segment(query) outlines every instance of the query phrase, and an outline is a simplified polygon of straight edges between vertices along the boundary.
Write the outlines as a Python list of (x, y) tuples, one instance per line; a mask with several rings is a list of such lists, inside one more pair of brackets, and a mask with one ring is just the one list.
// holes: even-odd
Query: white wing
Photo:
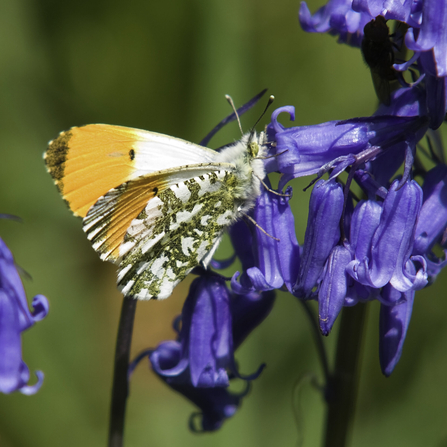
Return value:
[(135, 130), (137, 138), (134, 144), (135, 152), (135, 164), (137, 171), (134, 176), (135, 177), (149, 173), (166, 169), (194, 164), (215, 162), (218, 155), (218, 152), (181, 139), (153, 132), (142, 130)]
[(167, 188), (161, 193), (149, 201), (146, 207), (137, 218), (132, 221), (119, 252), (121, 260), (118, 275), (118, 286), (124, 295), (130, 295), (140, 299), (163, 299), (170, 296), (175, 286), (195, 267), (201, 264), (206, 266), (215, 250), (226, 227), (233, 221), (238, 209), (232, 190), (234, 178), (232, 171), (223, 169), (195, 177)]

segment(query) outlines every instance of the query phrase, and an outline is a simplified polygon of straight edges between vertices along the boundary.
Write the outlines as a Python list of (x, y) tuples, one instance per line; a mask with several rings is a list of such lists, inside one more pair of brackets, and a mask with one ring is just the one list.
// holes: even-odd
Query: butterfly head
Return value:
[(253, 141), (248, 144), (248, 153), (251, 158), (255, 158), (259, 153), (259, 146), (258, 142), (254, 141)]

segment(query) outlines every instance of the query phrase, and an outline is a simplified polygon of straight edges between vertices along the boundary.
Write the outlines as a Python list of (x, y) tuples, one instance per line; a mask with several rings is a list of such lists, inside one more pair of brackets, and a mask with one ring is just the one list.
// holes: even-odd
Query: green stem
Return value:
[(123, 438), (126, 405), (128, 394), (128, 371), (130, 354), (130, 350), (135, 312), (137, 300), (131, 297), (125, 297), (123, 300), (119, 325), (115, 352), (114, 371), (112, 390), (108, 447), (123, 447)]
[(326, 428), (324, 447), (347, 447), (354, 417), (354, 412), (359, 379), (359, 367), (363, 333), (365, 325), (366, 305), (361, 303), (351, 307), (345, 307), (342, 312), (337, 344), (337, 348), (334, 372), (330, 376), (326, 392), (327, 407)]
[(317, 319), (312, 311), (308, 301), (300, 299), (298, 301), (302, 304), (311, 327), (314, 340), (317, 350), (324, 376), (326, 386), (330, 379), (330, 373), (327, 356), (326, 350), (323, 342), (323, 338), (320, 331), (318, 324)]

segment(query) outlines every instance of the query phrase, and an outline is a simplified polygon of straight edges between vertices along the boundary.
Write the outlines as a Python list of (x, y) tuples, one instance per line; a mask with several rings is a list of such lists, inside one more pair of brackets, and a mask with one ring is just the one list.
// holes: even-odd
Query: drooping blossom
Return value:
[(29, 310), (25, 292), (11, 252), (2, 239), (0, 239), (0, 392), (9, 393), (16, 391), (29, 395), (37, 392), (44, 381), (42, 371), (36, 371), (37, 383), (33, 385), (28, 385), (30, 378), (30, 372), (22, 357), (22, 345), (21, 336), (22, 332), (30, 328), (38, 321), (42, 320), (48, 314), (48, 301), (43, 295), (36, 295), (32, 300), (33, 312)]
[[(268, 130), (269, 138), (275, 142), (277, 170), (282, 174), (279, 186), (283, 188), (294, 178), (313, 174), (320, 178), (327, 174), (330, 178), (316, 182), (311, 193), (308, 222), (301, 256), (295, 267), (298, 272), (292, 291), (299, 299), (317, 299), (319, 304), (319, 322), (322, 333), (327, 336), (343, 306), (351, 306), (361, 301), (377, 300), (381, 301), (380, 358), (382, 371), (389, 376), (399, 360), (410, 320), (415, 291), (425, 287), (446, 263), (432, 254), (431, 249), (444, 233), (447, 223), (447, 216), (441, 211), (436, 222), (429, 222), (427, 211), (439, 207), (440, 193), (444, 194), (445, 166), (441, 165), (426, 174), (422, 188), (413, 178), (418, 144), (431, 128), (432, 119), (426, 106), (425, 91), (420, 87), (406, 87), (393, 92), (393, 100), (389, 106), (381, 105), (373, 116), (306, 126), (286, 128), (278, 122), (278, 116), (285, 111), (294, 120), (294, 107), (283, 107), (274, 111)], [(354, 200), (349, 187), (355, 180), (364, 196), (363, 200)], [(348, 172), (346, 183), (340, 182), (340, 173)], [(403, 172), (398, 174), (402, 165)]]
[(230, 229), (230, 236), (237, 256), (242, 262), (242, 275), (236, 272), (232, 280), (232, 290), (240, 294), (245, 294), (255, 291), (263, 291), (279, 289), (284, 285), (290, 292), (298, 272), (301, 253), (301, 249), (296, 239), (294, 217), (289, 204), (293, 190), (289, 188), (283, 193), (276, 194), (264, 188), (257, 200), (251, 215), (257, 226), (241, 221), (235, 223)]
[(245, 380), (248, 388), (250, 381), (258, 377), (263, 368), (263, 364), (251, 375), (243, 375), (238, 370), (233, 353), (254, 328), (262, 322), (271, 310), (274, 300), (274, 292), (259, 293), (255, 292), (244, 295), (237, 295), (230, 292), (225, 283), (225, 278), (213, 272), (201, 271), (199, 277), (193, 281), (182, 311), (181, 324), (177, 339), (160, 343), (156, 349), (146, 351), (137, 358), (136, 363), (148, 354), (153, 370), (164, 382), (193, 402), (201, 410), (201, 431), (212, 431), (218, 429), (224, 421), (235, 413), (248, 389), (239, 395), (228, 391), (229, 381), (239, 378)]
[[(430, 127), (436, 129), (441, 125), (447, 110), (446, 94), (447, 72), (447, 4), (442, 0), (412, 0), (403, 2), (382, 0), (330, 0), (312, 16), (305, 2), (301, 3), (299, 17), (302, 28), (308, 32), (328, 33), (339, 36), (339, 42), (366, 49), (362, 44), (368, 39), (376, 43), (371, 56), (378, 59), (379, 73), (395, 73), (395, 76), (387, 76), (388, 80), (397, 79), (403, 86), (425, 90), (427, 115), (430, 119)], [(395, 20), (397, 24), (395, 31), (390, 31), (385, 39), (379, 35), (369, 32), (377, 17), (382, 17), (386, 20)], [(408, 61), (398, 60), (398, 54), (404, 46), (414, 53)], [(410, 69), (418, 79), (409, 84), (400, 73)], [(368, 56), (363, 52), (364, 60), (368, 61)], [(385, 32), (388, 25), (384, 24)], [(379, 99), (383, 99), (379, 93)]]
[(441, 77), (447, 76), (447, 6), (443, 0), (424, 0), (420, 1), (412, 0), (403, 2), (383, 0), (329, 0), (326, 5), (322, 6), (313, 16), (305, 3), (301, 3), (299, 14), (300, 23), (303, 29), (308, 32), (328, 33), (340, 36), (338, 41), (359, 47), (363, 38), (363, 30), (365, 25), (381, 14), (386, 20), (395, 20), (406, 24), (408, 28), (405, 39), (405, 43), (409, 49), (418, 53), (432, 52), (436, 65), (436, 76)]

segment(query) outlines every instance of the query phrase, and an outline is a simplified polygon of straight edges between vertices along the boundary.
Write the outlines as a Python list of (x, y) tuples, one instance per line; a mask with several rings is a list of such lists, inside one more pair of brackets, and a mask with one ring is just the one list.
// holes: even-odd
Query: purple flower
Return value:
[(352, 0), (329, 0), (327, 4), (321, 8), (312, 16), (306, 2), (301, 2), (299, 13), (299, 21), (304, 31), (319, 33), (327, 33), (340, 36), (338, 40), (341, 43), (346, 43), (352, 46), (359, 47), (363, 38), (363, 28), (374, 16), (357, 12), (352, 9)]
[(230, 380), (240, 377), (248, 382), (258, 377), (265, 365), (261, 365), (257, 372), (248, 376), (242, 376), (237, 369), (234, 357), (234, 351), (255, 327), (263, 321), (270, 311), (274, 302), (274, 292), (233, 295), (226, 286), (224, 278), (212, 272), (202, 271), (200, 277), (194, 280), (182, 311), (182, 324), (177, 341), (167, 341), (160, 343), (156, 349), (145, 351), (133, 363), (132, 370), (141, 359), (148, 354), (153, 371), (171, 387), (185, 396), (200, 408), (202, 417), (202, 431), (210, 431), (218, 429), (225, 420), (234, 414), (246, 393), (234, 394), (227, 390)]
[[(381, 105), (374, 116), (299, 127), (286, 128), (278, 122), (278, 115), (284, 111), (294, 118), (294, 107), (284, 107), (274, 111), (268, 133), (270, 140), (275, 142), (277, 170), (282, 174), (279, 187), (283, 188), (293, 178), (316, 173), (310, 202), (308, 222), (297, 276), (292, 292), (299, 298), (318, 300), (320, 329), (324, 335), (328, 335), (342, 307), (354, 305), (360, 301), (379, 300), (382, 306), (380, 351), (383, 374), (390, 375), (400, 357), (410, 318), (415, 291), (425, 287), (447, 263), (446, 256), (439, 258), (431, 251), (435, 244), (445, 245), (447, 230), (447, 202), (444, 185), (447, 180), (447, 169), (443, 164), (424, 175), (423, 189), (412, 178), (418, 143), (426, 134), (430, 136), (433, 163), (439, 163), (441, 153), (428, 127), (437, 127), (444, 105), (436, 110), (436, 102), (430, 106), (426, 91), (420, 86), (399, 89), (393, 93), (390, 105)], [(350, 190), (353, 179), (358, 185), (365, 198), (354, 205)], [(344, 186), (339, 183), (338, 176), (347, 169), (348, 176)], [(330, 179), (316, 181), (327, 173)], [(396, 176), (403, 165), (403, 175)], [(441, 89), (443, 99), (446, 93)]]
[(436, 76), (441, 77), (447, 76), (447, 5), (444, 0), (425, 0), (417, 3), (413, 6), (416, 12), (412, 16), (413, 20), (410, 25), (411, 26), (406, 35), (405, 43), (410, 50), (417, 52), (432, 52), (436, 66)]
[[(438, 165), (426, 174), (422, 188), (423, 192), (423, 204), (419, 216), (415, 232), (415, 240), (413, 248), (413, 255), (423, 255), (427, 266), (427, 274), (432, 282), (439, 273), (447, 264), (447, 253), (445, 248), (446, 242), (447, 216), (447, 165)], [(432, 250), (437, 243), (443, 250), (444, 254), (443, 258), (439, 258)]]
[(305, 2), (301, 3), (299, 14), (300, 23), (303, 29), (308, 32), (328, 33), (339, 36), (339, 42), (359, 47), (363, 38), (364, 26), (381, 14), (386, 20), (396, 20), (408, 24), (408, 30), (405, 39), (406, 46), (411, 50), (416, 52), (416, 60), (420, 53), (432, 52), (436, 65), (436, 76), (441, 77), (447, 76), (447, 4), (442, 0), (408, 0), (400, 1), (378, 0), (329, 0), (327, 4), (321, 8), (312, 16)]
[[(413, 250), (414, 237), (417, 220), (422, 203), (422, 190), (416, 182), (412, 181), (406, 183), (398, 190), (399, 181), (395, 181), (391, 186), (382, 207), (379, 222), (373, 220), (377, 225), (371, 238), (365, 237), (357, 241), (358, 248), (363, 246), (363, 258), (357, 258), (350, 263), (347, 268), (352, 278), (364, 285), (379, 289), (389, 283), (396, 289), (401, 292), (421, 289), (427, 284), (426, 273), (423, 269), (413, 274), (411, 254)], [(367, 231), (373, 228), (372, 224), (368, 226)], [(358, 215), (354, 214), (353, 222)]]
[[(447, 5), (444, 0), (406, 0), (402, 1), (376, 0), (329, 0), (327, 4), (321, 8), (312, 16), (305, 2), (301, 4), (299, 17), (302, 28), (309, 32), (328, 32), (339, 37), (339, 42), (362, 48), (364, 58), (372, 70), (374, 83), (381, 102), (391, 103), (389, 82), (396, 79), (404, 86), (426, 90), (426, 114), (430, 120), (430, 127), (436, 130), (441, 124), (447, 110), (446, 93), (447, 71)], [(404, 44), (415, 53), (409, 61), (394, 63), (394, 52)], [(398, 20), (400, 24), (393, 34), (381, 36), (380, 31), (389, 34), (386, 24), (381, 20), (381, 26), (371, 27), (381, 15), (386, 20)], [(419, 79), (412, 84), (408, 83), (400, 73), (410, 68), (419, 73)]]
[(323, 270), (330, 253), (340, 239), (340, 222), (343, 206), (343, 192), (341, 186), (334, 181), (318, 181), (312, 192), (309, 208), (308, 224), (307, 225), (300, 269), (298, 275), (293, 291), (294, 295), (303, 298), (309, 298), (313, 296), (322, 279)]
[(4, 242), (0, 238), (0, 368), (0, 391), (7, 394), (17, 390), (26, 395), (35, 394), (43, 383), (43, 372), (36, 371), (38, 382), (34, 385), (27, 385), (30, 378), (29, 369), (22, 359), (21, 348), (21, 333), (45, 317), (48, 312), (48, 303), (44, 295), (38, 295), (33, 298), (32, 304), (34, 311), (30, 312), (21, 280), (15, 266), (12, 254)]
[(404, 342), (411, 317), (415, 291), (411, 290), (403, 293), (399, 292), (389, 285), (383, 289), (382, 294), (383, 300), (389, 302), (386, 304), (381, 303), (379, 330), (379, 355), (381, 368), (384, 375), (389, 376), (394, 369), (401, 356)]
[[(242, 398), (246, 395), (246, 392), (238, 394), (229, 392), (227, 388), (222, 387), (204, 388), (199, 388), (192, 385), (190, 381), (188, 372), (184, 371), (177, 376), (170, 377), (157, 371), (172, 371), (181, 361), (181, 343), (174, 341), (167, 341), (160, 344), (155, 350), (150, 353), (150, 360), (154, 370), (160, 378), (174, 390), (178, 392), (188, 399), (200, 409), (201, 423), (201, 430), (205, 432), (219, 429), (225, 420), (234, 415), (241, 403)], [(190, 420), (190, 428), (195, 431), (199, 431), (194, 424), (194, 419), (197, 414), (193, 413)], [(144, 355), (148, 355), (147, 351)]]
[(192, 284), (182, 311), (182, 328), (179, 335), (179, 339), (181, 346), (181, 356), (178, 363), (173, 368), (165, 369), (158, 361), (158, 353), (156, 349), (151, 356), (151, 360), (154, 370), (160, 375), (172, 377), (177, 375), (188, 369), (191, 384), (196, 387), (228, 386), (229, 382), (227, 370), (235, 371), (232, 331), (232, 321), (230, 309), (230, 301), (231, 295), (225, 284), (224, 279), (219, 276), (211, 274), (205, 274), (196, 279)]
[(352, 258), (350, 251), (343, 246), (336, 246), (332, 251), (326, 263), (321, 286), (318, 293), (319, 317), (320, 328), (323, 335), (329, 335), (333, 325), (345, 302), (346, 296), (348, 292), (349, 278), (346, 271), (346, 267)]
[(289, 205), (292, 189), (288, 188), (284, 195), (277, 195), (264, 189), (258, 198), (252, 216), (258, 226), (242, 221), (232, 226), (230, 230), (231, 239), (237, 255), (242, 262), (243, 272), (238, 283), (239, 271), (234, 274), (232, 281), (232, 288), (236, 293), (245, 294), (254, 291), (264, 291), (282, 288), (283, 284), (290, 290), (298, 272), (300, 260), (300, 248), (296, 238), (294, 218)]
[(417, 6), (414, 0), (393, 1), (385, 0), (353, 0), (351, 8), (361, 14), (364, 14), (371, 17), (376, 17), (381, 14), (386, 20), (397, 20), (406, 23), (411, 26), (417, 26), (418, 22), (417, 14), (416, 10)]
[[(272, 121), (269, 127), (269, 137), (276, 140), (277, 162), (278, 169), (283, 175), (279, 185), (280, 189), (293, 178), (313, 174), (320, 176), (333, 169), (332, 178), (344, 171), (348, 166), (353, 165), (359, 166), (367, 162), (375, 160), (380, 156), (393, 157), (397, 154), (397, 160), (389, 165), (396, 169), (404, 162), (407, 155), (415, 152), (416, 144), (424, 135), (428, 127), (428, 119), (424, 117), (404, 115), (415, 111), (419, 106), (419, 96), (411, 94), (411, 107), (408, 101), (403, 104), (397, 102), (389, 109), (379, 108), (377, 116), (340, 121), (333, 121), (315, 125), (286, 128), (277, 121), (278, 115), (283, 112), (290, 114), (292, 121), (294, 117), (294, 108), (290, 106), (279, 108), (272, 113)], [(393, 111), (396, 115), (381, 115), (386, 110)], [(395, 97), (399, 97), (406, 92), (398, 91)], [(409, 158), (407, 164), (411, 167), (413, 159)], [(384, 166), (382, 160), (379, 166)], [(393, 170), (389, 175), (395, 174)]]

